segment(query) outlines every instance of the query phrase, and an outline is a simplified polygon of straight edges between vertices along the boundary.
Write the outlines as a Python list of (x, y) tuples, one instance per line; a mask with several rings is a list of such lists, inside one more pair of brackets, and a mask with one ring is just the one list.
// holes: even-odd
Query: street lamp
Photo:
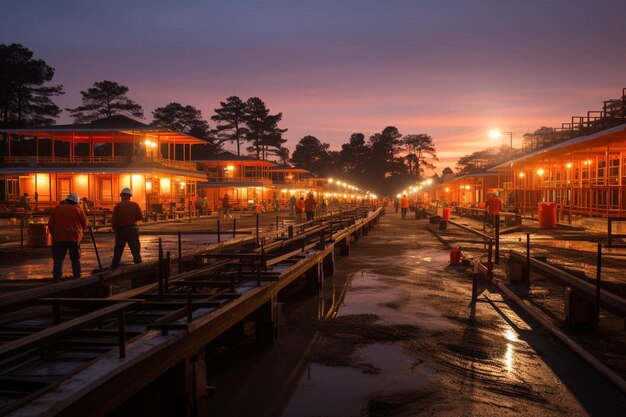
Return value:
[(512, 139), (512, 132), (503, 132), (494, 129), (489, 132), (489, 137), (493, 139), (497, 139), (504, 134), (505, 134), (509, 135), (510, 141), (510, 150), (511, 154), (513, 152)]

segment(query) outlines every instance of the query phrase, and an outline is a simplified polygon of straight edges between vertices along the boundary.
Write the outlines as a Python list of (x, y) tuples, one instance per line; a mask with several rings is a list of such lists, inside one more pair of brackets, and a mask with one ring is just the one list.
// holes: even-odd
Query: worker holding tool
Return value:
[(129, 201), (132, 196), (132, 191), (128, 188), (124, 188), (120, 194), (122, 201), (116, 204), (113, 211), (112, 222), (112, 226), (115, 233), (115, 241), (114, 254), (111, 266), (113, 268), (118, 267), (126, 244), (128, 243), (135, 264), (142, 262), (141, 258), (137, 222), (143, 220), (143, 214), (139, 205), (135, 202)]
[(73, 278), (80, 278), (81, 273), (80, 254), (80, 244), (84, 232), (87, 226), (87, 218), (84, 212), (80, 206), (80, 199), (78, 195), (74, 193), (70, 193), (67, 198), (56, 207), (49, 218), (48, 227), (52, 236), (53, 272), (53, 282), (61, 282), (62, 269), (65, 257), (68, 249), (72, 265)]

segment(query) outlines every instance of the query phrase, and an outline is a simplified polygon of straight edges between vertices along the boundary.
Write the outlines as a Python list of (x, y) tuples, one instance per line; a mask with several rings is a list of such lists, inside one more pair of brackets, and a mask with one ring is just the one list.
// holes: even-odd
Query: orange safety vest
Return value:
[(401, 208), (409, 208), (410, 205), (410, 201), (408, 197), (403, 197), (401, 200)]
[(81, 207), (77, 204), (60, 204), (55, 208), (50, 217), (48, 223), (48, 227), (51, 233), (54, 242), (80, 242), (87, 225), (87, 219), (85, 214)]
[(487, 206), (488, 210), (488, 214), (492, 215), (494, 214), (498, 214), (500, 211), (502, 207), (502, 203), (500, 199), (497, 197), (493, 196), (489, 198), (485, 204)]

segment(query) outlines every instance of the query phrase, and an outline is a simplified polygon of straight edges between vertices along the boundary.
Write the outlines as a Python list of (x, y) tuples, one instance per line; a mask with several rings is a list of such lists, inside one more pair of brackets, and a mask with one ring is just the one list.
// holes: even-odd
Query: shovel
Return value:
[(97, 245), (95, 238), (95, 235), (92, 226), (89, 226), (90, 233), (92, 240), (95, 252), (96, 255), (99, 268), (99, 270), (98, 272), (103, 270), (103, 268), (101, 262)]

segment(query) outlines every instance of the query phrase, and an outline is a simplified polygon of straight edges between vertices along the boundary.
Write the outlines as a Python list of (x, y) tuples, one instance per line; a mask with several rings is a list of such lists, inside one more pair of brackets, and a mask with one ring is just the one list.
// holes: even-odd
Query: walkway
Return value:
[[(279, 341), (273, 348), (254, 353), (246, 352), (242, 361), (241, 350), (231, 357), (217, 356), (211, 383), (216, 386), (216, 400), (207, 400), (206, 407), (217, 415), (279, 415), (286, 416), (411, 416), (416, 415), (471, 416), (482, 415), (557, 416), (618, 415), (626, 408), (626, 397), (574, 356), (563, 346), (550, 338), (527, 318), (510, 309), (498, 294), (486, 292), (489, 302), (478, 303), (477, 324), (468, 321), (471, 283), (465, 272), (448, 267), (449, 254), (426, 228), (428, 221), (409, 219), (402, 221), (399, 214), (388, 213), (370, 235), (352, 245), (350, 257), (338, 258), (334, 277), (327, 280), (326, 298), (287, 302), (286, 323), (281, 327)], [(347, 293), (336, 318), (319, 321), (319, 305), (330, 305), (341, 293), (344, 280), (347, 284)]]

